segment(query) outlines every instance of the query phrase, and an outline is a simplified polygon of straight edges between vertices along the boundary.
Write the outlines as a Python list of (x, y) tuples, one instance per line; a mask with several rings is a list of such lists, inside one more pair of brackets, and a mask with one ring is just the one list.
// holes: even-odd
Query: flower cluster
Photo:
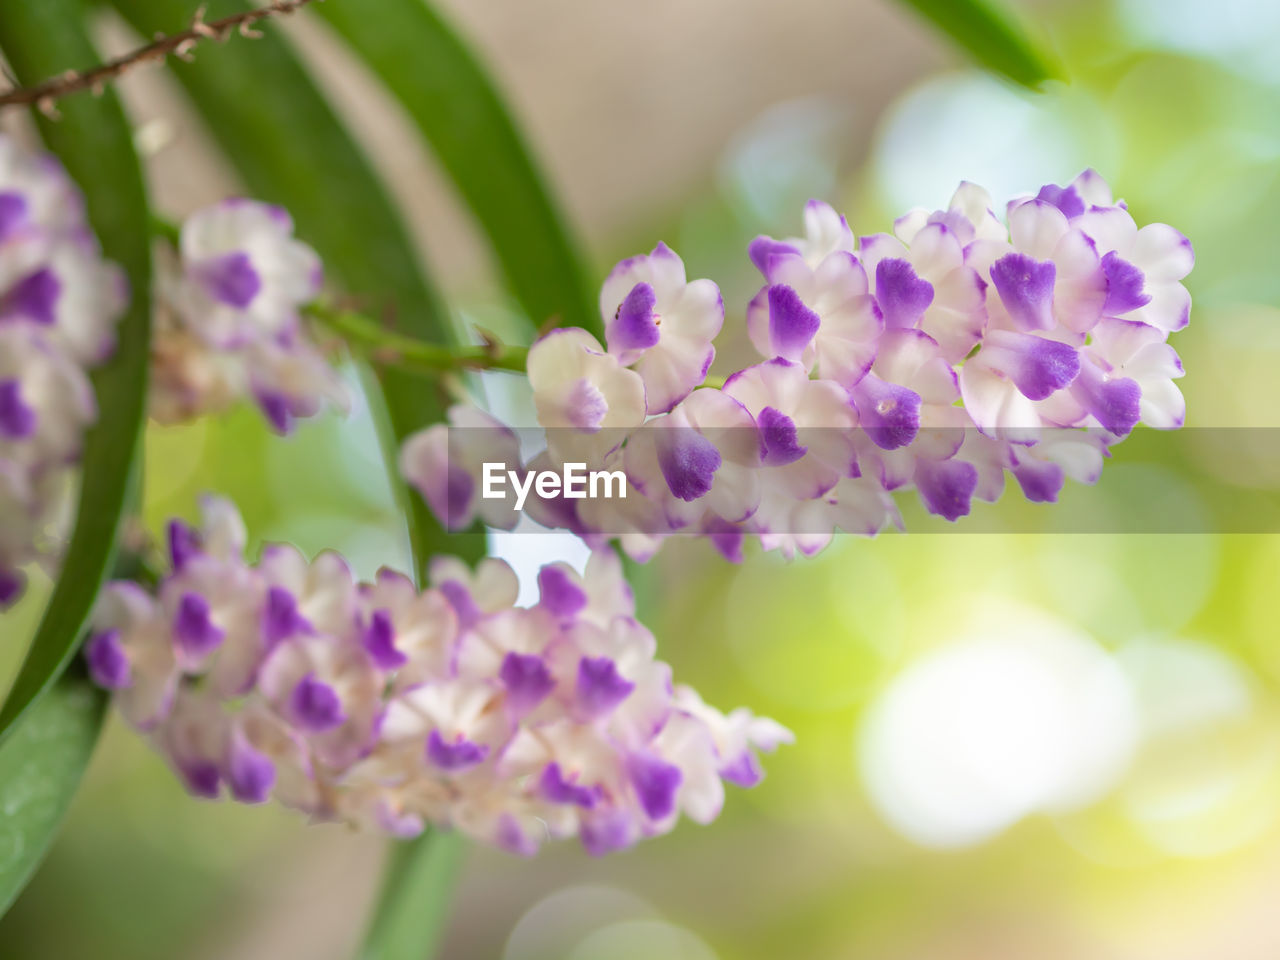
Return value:
[(84, 432), (96, 420), (97, 408), (88, 371), (105, 360), (113, 350), (115, 326), (128, 299), (124, 274), (104, 257), (87, 223), (82, 196), (54, 157), (27, 152), (13, 140), (0, 134), (0, 610), (16, 601), (25, 589), (22, 567), (31, 562), (56, 563), (63, 538), (62, 507), (68, 483), (81, 451)]
[(213, 799), (223, 791), (248, 804), (274, 798), (319, 820), (339, 820), (401, 836), (418, 834), (428, 823), (456, 829), (519, 854), (533, 854), (543, 839), (578, 836), (591, 853), (605, 853), (672, 829), (681, 813), (701, 823), (716, 818), (724, 800), (723, 781), (750, 787), (762, 777), (755, 751), (791, 741), (786, 729), (743, 710), (721, 715), (687, 687), (673, 686), (669, 666), (656, 660), (654, 637), (634, 619), (634, 603), (615, 553), (596, 552), (581, 576), (564, 564), (546, 565), (539, 574), (540, 602), (516, 608), (517, 578), (501, 560), (483, 560), (475, 571), (451, 557), (431, 565), (432, 587), (420, 591), (404, 576), (384, 569), (372, 583), (356, 583), (342, 558), (326, 553), (309, 562), (290, 546), (268, 546), (256, 567), (244, 561), (245, 531), (232, 505), (209, 499), (199, 531), (175, 520), (167, 530), (171, 570), (151, 593), (128, 581), (109, 585), (97, 609), (85, 654), (94, 681), (114, 691), (117, 706), (165, 754), (192, 794)]
[(162, 423), (181, 422), (200, 415), (221, 412), (242, 398), (252, 397), (275, 430), (286, 434), (296, 418), (314, 415), (327, 403), (345, 408), (348, 394), (324, 355), (310, 339), (301, 320), (300, 309), (319, 294), (323, 278), (320, 260), (312, 249), (294, 238), (292, 218), (280, 207), (234, 197), (193, 214), (183, 223), (177, 251), (165, 251), (158, 268), (158, 314), (153, 339), (153, 385), (150, 401), (151, 417)]
[(746, 334), (764, 361), (731, 374), (720, 388), (706, 380), (725, 310), (716, 285), (706, 279), (687, 282), (683, 262), (665, 245), (619, 264), (604, 283), (600, 303), (607, 344), (578, 329), (554, 330), (531, 347), (527, 368), (538, 425), (545, 429), (546, 451), (521, 466), (516, 434), (478, 410), (455, 411), (452, 430), (438, 426), (409, 440), (401, 468), (441, 517), (456, 528), (480, 518), (492, 525), (511, 526), (516, 518), (509, 502), (482, 499), (477, 474), (481, 462), (500, 461), (527, 472), (577, 462), (626, 473), (626, 499), (534, 498), (529, 509), (544, 524), (571, 529), (593, 542), (616, 536), (631, 554), (644, 558), (673, 532), (706, 534), (727, 557), (738, 558), (746, 535), (758, 535), (766, 549), (811, 553), (823, 548), (835, 530), (871, 534), (900, 521), (893, 493), (915, 488), (926, 509), (951, 521), (970, 513), (972, 498), (996, 501), (1011, 473), (1029, 501), (1054, 501), (1067, 478), (1094, 483), (1110, 448), (1141, 422), (1157, 428), (1181, 427), (1185, 405), (1174, 381), (1184, 370), (1167, 337), (1189, 321), (1190, 297), (1181, 281), (1193, 267), (1193, 252), (1185, 237), (1163, 223), (1139, 227), (1097, 174), (1088, 170), (1066, 187), (1052, 185), (1009, 203), (1003, 221), (982, 188), (962, 183), (945, 211), (914, 210), (896, 221), (894, 233), (855, 238), (843, 216), (816, 200), (804, 210), (805, 236), (783, 240), (758, 236), (748, 250), (765, 283), (745, 309)]

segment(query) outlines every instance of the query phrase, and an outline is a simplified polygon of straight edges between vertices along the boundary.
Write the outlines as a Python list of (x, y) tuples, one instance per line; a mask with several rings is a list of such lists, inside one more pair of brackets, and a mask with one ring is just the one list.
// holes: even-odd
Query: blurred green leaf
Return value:
[[(149, 353), (150, 309), (150, 252), (147, 199), (128, 124), (115, 94), (107, 90), (100, 98), (84, 92), (59, 101), (60, 120), (38, 117), (43, 137), (85, 193), (89, 218), (107, 256), (124, 267), (132, 290), (131, 307), (118, 328), (116, 353), (94, 376), (99, 422), (85, 437), (83, 475), (76, 523), (59, 579), (27, 657), (0, 712), (0, 743), (54, 682), (70, 661), (113, 557), (122, 516), (129, 493), (144, 419)], [(69, 68), (86, 68), (99, 59), (85, 32), (85, 11), (81, 0), (43, 0), (39, 3), (0, 3), (0, 46), (19, 81), (32, 84)]]
[(361, 960), (426, 960), (434, 955), (446, 924), (454, 881), (464, 859), (465, 842), (459, 835), (442, 833), (430, 829), (417, 839), (397, 844), (392, 851), (378, 908), (366, 937)]
[(488, 235), (513, 290), (536, 327), (554, 317), (558, 325), (583, 327), (602, 337), (601, 320), (589, 290), (587, 275), (565, 222), (490, 75), (456, 32), (424, 0), (366, 0), (323, 4), (315, 9), (352, 45), (409, 112)]
[[(172, 69), (256, 198), (284, 205), (295, 218), (299, 236), (316, 248), (343, 293), (352, 296), (366, 312), (415, 337), (442, 342), (450, 338), (448, 310), (427, 278), (401, 220), (363, 153), (339, 122), (284, 39), (267, 23), (262, 38), (203, 49), (194, 63), (173, 62)], [(420, 577), (430, 554), (440, 549), (445, 535), (423, 502), (400, 482), (395, 460), (399, 439), (442, 417), (446, 402), (436, 381), (393, 370), (381, 370), (379, 376), (393, 435), (382, 443), (395, 488), (411, 517), (410, 536)], [(117, 8), (142, 36), (182, 29), (195, 12), (195, 4), (181, 0), (114, 0)], [(453, 537), (449, 550), (475, 557), (483, 552), (483, 536)], [(208, 4), (208, 20), (248, 8), (238, 0), (221, 0)]]
[(1057, 72), (1047, 54), (1039, 48), (1009, 10), (995, 0), (899, 0), (902, 4), (915, 10), (988, 69), (1020, 84), (1035, 89), (1045, 81), (1057, 77)]
[(0, 748), (0, 864), (0, 915), (7, 911), (34, 872), (51, 843), (92, 754), (102, 722), (106, 698), (83, 678), (67, 676), (54, 686), (17, 724), (12, 734)]

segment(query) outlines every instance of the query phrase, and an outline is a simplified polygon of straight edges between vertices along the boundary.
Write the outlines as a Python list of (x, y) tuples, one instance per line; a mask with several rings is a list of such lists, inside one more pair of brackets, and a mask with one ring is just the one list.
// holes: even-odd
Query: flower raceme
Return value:
[(128, 297), (124, 273), (104, 258), (85, 218), (83, 199), (55, 157), (29, 153), (11, 139), (0, 134), (0, 611), (23, 595), (26, 580), (22, 568), (30, 562), (56, 565), (65, 533), (61, 506), (81, 450), (84, 432), (98, 417), (89, 371), (109, 357), (114, 347), (114, 331)]
[(252, 399), (277, 433), (288, 433), (296, 419), (311, 416), (327, 405), (345, 409), (350, 399), (328, 360), (309, 337), (299, 311), (320, 293), (324, 273), (316, 252), (293, 237), (293, 222), (281, 207), (235, 197), (193, 213), (181, 226), (176, 250), (163, 250), (158, 262), (158, 309), (153, 348), (153, 387), (150, 398), (150, 416), (162, 423), (182, 422), (203, 415), (222, 412), (241, 399)]
[(533, 607), (516, 607), (517, 579), (504, 562), (484, 559), (475, 571), (448, 557), (432, 563), (430, 588), (419, 590), (401, 574), (383, 569), (372, 583), (357, 583), (342, 558), (327, 552), (309, 562), (290, 546), (268, 546), (255, 566), (244, 561), (245, 530), (230, 503), (208, 499), (200, 530), (175, 520), (168, 528), (170, 570), (150, 593), (131, 581), (109, 584), (96, 610), (85, 656), (94, 682), (115, 692), (117, 707), (163, 753), (192, 794), (257, 803), (273, 798), (318, 820), (338, 820), (406, 837), (433, 825), (455, 829), (518, 854), (533, 854), (544, 839), (577, 837), (592, 854), (613, 851), (673, 828), (681, 813), (703, 824), (716, 818), (724, 802), (724, 782), (751, 787), (762, 777), (756, 753), (791, 741), (788, 731), (741, 708), (725, 716), (672, 680), (669, 666), (655, 659), (655, 638), (634, 619), (634, 602), (614, 552), (594, 552), (582, 576), (564, 564), (546, 565), (539, 574), (540, 600)]
[(616, 536), (631, 555), (646, 558), (672, 533), (706, 534), (727, 557), (739, 558), (746, 535), (788, 554), (820, 551), (836, 530), (871, 534), (900, 521), (893, 494), (914, 489), (928, 511), (954, 521), (970, 512), (972, 499), (996, 501), (1011, 473), (1029, 501), (1054, 501), (1068, 478), (1093, 484), (1111, 447), (1142, 423), (1161, 429), (1181, 427), (1186, 409), (1175, 382), (1184, 372), (1168, 336), (1188, 324), (1191, 298), (1181, 282), (1194, 265), (1191, 245), (1177, 230), (1159, 223), (1140, 227), (1097, 174), (1088, 170), (1066, 186), (1049, 185), (1009, 203), (1001, 220), (982, 188), (962, 183), (945, 211), (913, 210), (895, 222), (893, 233), (855, 238), (845, 219), (824, 203), (807, 204), (802, 238), (756, 237), (747, 251), (765, 282), (745, 310), (746, 334), (763, 361), (731, 374), (719, 388), (706, 381), (725, 311), (717, 287), (709, 280), (687, 281), (683, 263), (666, 245), (617, 265), (600, 295), (606, 344), (577, 329), (552, 330), (529, 349), (528, 378), (546, 450), (522, 465), (518, 433), (478, 409), (456, 407), (449, 420), (408, 440), (402, 456), (402, 471), (451, 528), (475, 521), (510, 528), (517, 518), (510, 498), (485, 499), (477, 479), (488, 462), (511, 472), (556, 470), (571, 462), (627, 473), (626, 497), (609, 501), (534, 497), (526, 508), (543, 524), (573, 530), (594, 544)]

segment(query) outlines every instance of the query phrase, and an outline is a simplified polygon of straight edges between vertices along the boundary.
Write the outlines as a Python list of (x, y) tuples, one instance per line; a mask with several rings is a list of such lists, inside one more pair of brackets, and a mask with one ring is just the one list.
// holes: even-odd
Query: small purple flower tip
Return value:
[(217, 799), (219, 795), (219, 790), (221, 775), (217, 765), (211, 761), (205, 760), (190, 760), (179, 765), (179, 771), (189, 792), (193, 795), (205, 799)]
[(21, 392), (21, 384), (15, 379), (0, 380), (0, 436), (12, 440), (20, 440), (31, 436), (35, 431), (38, 419), (35, 410), (24, 401)]
[(201, 552), (201, 541), (199, 533), (191, 526), (175, 518), (168, 523), (167, 530), (168, 551), (172, 568), (176, 572), (182, 570), (189, 560)]
[(200, 593), (186, 592), (180, 599), (173, 626), (174, 638), (182, 651), (195, 658), (203, 657), (218, 647), (223, 641), (225, 631), (212, 621), (208, 602)]
[(130, 663), (120, 641), (120, 634), (118, 630), (108, 630), (92, 636), (85, 647), (85, 656), (91, 678), (95, 684), (105, 689), (115, 690), (128, 687), (132, 680)]
[(51, 326), (56, 322), (56, 307), (62, 288), (61, 282), (52, 269), (46, 267), (33, 272), (14, 285), (0, 300), (0, 319), (23, 318), (40, 325)]
[(311, 625), (299, 612), (296, 599), (291, 592), (281, 587), (273, 586), (268, 589), (261, 619), (261, 629), (262, 637), (268, 649), (274, 646), (283, 639), (298, 633), (306, 633), (311, 631)]
[(911, 328), (916, 326), (926, 309), (932, 304), (935, 293), (932, 284), (918, 276), (910, 262), (899, 258), (887, 258), (878, 262), (876, 270), (876, 299), (883, 316), (886, 328)]
[(797, 359), (819, 330), (821, 321), (819, 315), (808, 307), (792, 287), (781, 284), (774, 284), (768, 288), (770, 342), (776, 354), (791, 359)]
[(1104, 315), (1111, 317), (1118, 316), (1146, 305), (1151, 301), (1151, 296), (1144, 292), (1145, 275), (1137, 266), (1119, 257), (1115, 251), (1110, 251), (1102, 259), (1102, 266), (1107, 282), (1107, 293), (1103, 308)]
[(682, 501), (691, 502), (703, 497), (711, 490), (716, 472), (722, 464), (721, 453), (710, 440), (698, 432), (688, 429), (679, 429), (667, 432), (673, 436), (664, 437), (658, 451), (658, 462), (664, 478), (673, 495)]
[(721, 777), (726, 781), (742, 788), (750, 788), (759, 784), (763, 778), (763, 772), (757, 759), (751, 751), (745, 749), (736, 759), (719, 771)]
[(565, 401), (565, 416), (572, 425), (583, 432), (594, 433), (600, 429), (609, 409), (607, 400), (599, 388), (587, 379), (583, 378), (576, 381), (570, 389)]
[(249, 255), (243, 251), (233, 251), (199, 265), (198, 272), (210, 296), (221, 303), (236, 309), (246, 309), (262, 289), (262, 281)]
[(18, 233), (28, 222), (28, 206), (25, 196), (15, 191), (0, 191), (0, 243), (3, 243)]
[(766, 406), (760, 412), (756, 419), (760, 435), (762, 460), (765, 464), (773, 466), (783, 466), (799, 460), (807, 451), (807, 447), (800, 445), (797, 438), (797, 429), (793, 419), (774, 408)]
[(378, 609), (373, 612), (363, 634), (363, 645), (376, 666), (380, 669), (388, 671), (400, 668), (407, 662), (408, 657), (394, 646), (395, 631), (390, 612), (384, 609)]
[(1053, 298), (1057, 266), (1051, 261), (1038, 261), (1022, 253), (1010, 253), (995, 261), (990, 268), (990, 276), (1004, 305), (1015, 322), (1024, 330), (1051, 329), (1056, 323), (1053, 313)]
[(855, 388), (854, 394), (861, 424), (870, 439), (882, 449), (891, 450), (909, 445), (916, 437), (919, 430), (922, 399), (919, 394), (905, 387), (885, 381), (869, 373)]
[(475, 743), (459, 735), (451, 742), (444, 739), (438, 730), (432, 730), (428, 738), (426, 752), (427, 759), (438, 768), (448, 772), (460, 772), (478, 765), (484, 761), (489, 753), (489, 746)]
[(0, 567), (0, 610), (4, 610), (16, 603), (25, 592), (26, 580), (25, 576), (20, 570)]
[(594, 658), (584, 657), (579, 661), (576, 685), (576, 699), (584, 713), (593, 718), (602, 716), (611, 712), (633, 692), (635, 685), (621, 676), (614, 661), (607, 657)]
[(290, 698), (291, 711), (298, 724), (310, 733), (319, 733), (333, 729), (345, 722), (346, 718), (340, 699), (333, 688), (309, 673), (299, 681)]
[(461, 582), (454, 580), (448, 580), (441, 583), (438, 588), (453, 609), (458, 620), (460, 629), (468, 629), (478, 621), (482, 614), (466, 586)]
[(576, 783), (576, 775), (566, 778), (559, 764), (553, 761), (544, 770), (539, 781), (539, 791), (543, 798), (552, 803), (574, 805), (587, 809), (594, 808), (603, 795), (603, 790), (599, 785), (583, 786)]
[(620, 304), (606, 331), (606, 338), (610, 351), (617, 352), (646, 349), (655, 346), (660, 341), (660, 330), (655, 310), (656, 294), (650, 284), (642, 282), (635, 285)]
[(1082, 215), (1085, 209), (1083, 199), (1073, 185), (1063, 187), (1049, 183), (1041, 188), (1035, 199), (1044, 201), (1056, 207), (1069, 219)]
[(642, 807), (649, 818), (656, 821), (664, 819), (674, 812), (676, 795), (684, 776), (679, 768), (655, 757), (642, 754), (634, 754), (627, 760), (627, 772)]
[(540, 594), (540, 605), (556, 616), (565, 619), (572, 618), (588, 604), (588, 598), (585, 592), (578, 586), (564, 569), (555, 565), (548, 565), (541, 568), (538, 575), (538, 582)]
[(242, 737), (236, 737), (233, 742), (228, 759), (226, 777), (231, 794), (238, 801), (250, 804), (262, 803), (268, 800), (276, 779), (276, 771), (273, 762), (264, 754), (255, 748)]
[(499, 677), (507, 693), (507, 703), (515, 713), (522, 716), (532, 710), (548, 696), (556, 684), (545, 662), (539, 656), (508, 652), (501, 665)]

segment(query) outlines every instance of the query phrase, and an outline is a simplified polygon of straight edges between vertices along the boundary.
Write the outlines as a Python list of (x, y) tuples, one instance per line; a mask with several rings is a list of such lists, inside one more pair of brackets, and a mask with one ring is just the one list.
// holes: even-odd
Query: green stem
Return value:
[(361, 313), (318, 301), (304, 307), (303, 314), (339, 336), (350, 345), (363, 351), (373, 360), (416, 372), (434, 375), (464, 370), (498, 370), (520, 373), (525, 372), (528, 348), (508, 345), (495, 341), (472, 347), (452, 347), (430, 343), (389, 331), (377, 322)]

